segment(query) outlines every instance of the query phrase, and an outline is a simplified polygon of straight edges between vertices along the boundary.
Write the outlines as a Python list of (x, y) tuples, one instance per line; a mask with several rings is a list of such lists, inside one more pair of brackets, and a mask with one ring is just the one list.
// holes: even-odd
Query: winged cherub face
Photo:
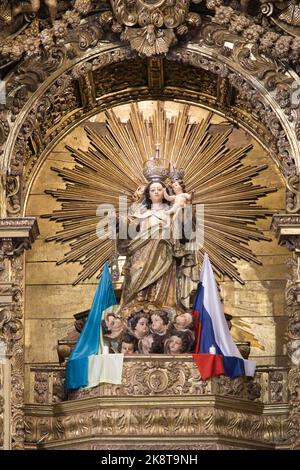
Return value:
[(181, 338), (175, 335), (173, 335), (172, 337), (171, 335), (169, 346), (170, 354), (177, 354), (182, 352), (182, 346), (183, 348), (182, 340)]

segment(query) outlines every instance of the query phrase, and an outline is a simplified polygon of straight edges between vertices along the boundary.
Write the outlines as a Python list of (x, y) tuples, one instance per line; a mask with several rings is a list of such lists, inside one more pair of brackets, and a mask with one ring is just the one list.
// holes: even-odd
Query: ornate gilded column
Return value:
[(287, 351), (291, 361), (291, 367), (288, 378), (288, 383), (290, 395), (291, 410), (289, 430), (289, 437), (292, 442), (292, 448), (296, 449), (300, 449), (300, 214), (279, 214), (273, 216), (271, 228), (276, 235), (280, 245), (284, 246), (293, 252), (293, 256), (288, 262), (291, 272), (287, 281), (286, 288), (286, 300), (288, 319), (288, 338)]
[(4, 413), (5, 400), (4, 393), (4, 372), (3, 368), (4, 356), (3, 349), (5, 349), (4, 343), (0, 343), (0, 450), (4, 450), (4, 420), (5, 422)]
[(4, 450), (8, 450), (11, 448), (10, 427), (11, 405), (11, 401), (10, 397), (11, 391), (11, 369), (10, 358), (7, 353), (5, 343), (0, 341), (0, 449)]
[(12, 217), (0, 219), (0, 342), (2, 354), (0, 356), (0, 431), (0, 447), (16, 449), (22, 449), (24, 441), (24, 415), (23, 411), (24, 399), (24, 362), (23, 307), (23, 256), (24, 250), (29, 248), (39, 234), (36, 217)]

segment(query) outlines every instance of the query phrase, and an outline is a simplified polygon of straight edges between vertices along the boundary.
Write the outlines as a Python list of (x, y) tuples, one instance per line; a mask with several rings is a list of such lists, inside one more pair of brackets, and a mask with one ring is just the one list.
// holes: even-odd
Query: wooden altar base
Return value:
[[(32, 372), (44, 384), (42, 389), (46, 391), (46, 378), (51, 376), (48, 382), (56, 387), (55, 393), (50, 394), (52, 403), (39, 402), (26, 405), (26, 448), (51, 449), (123, 450), (177, 449), (186, 450), (217, 449), (272, 449), (285, 447), (288, 415), (287, 404), (263, 404), (260, 395), (261, 386), (258, 382), (243, 377), (232, 380), (224, 376), (203, 382), (190, 356), (176, 356), (154, 355), (150, 356), (133, 356), (125, 358), (121, 385), (104, 384), (90, 389), (81, 389), (71, 392), (67, 400), (59, 402), (57, 391), (59, 384), (49, 366), (42, 372), (42, 366)], [(38, 380), (33, 387), (38, 391)]]

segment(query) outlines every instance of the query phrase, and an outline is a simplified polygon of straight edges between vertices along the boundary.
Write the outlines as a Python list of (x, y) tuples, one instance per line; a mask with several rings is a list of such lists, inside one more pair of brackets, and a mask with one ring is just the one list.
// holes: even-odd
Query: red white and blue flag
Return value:
[(208, 255), (205, 253), (198, 287), (193, 306), (193, 313), (195, 321), (195, 326), (196, 346), (193, 358), (200, 372), (202, 379), (206, 380), (211, 377), (221, 375), (225, 375), (232, 378), (243, 375), (250, 376), (254, 376), (256, 364), (252, 361), (244, 359), (241, 355), (231, 336), (225, 317), (220, 300), (217, 286), (210, 261)]

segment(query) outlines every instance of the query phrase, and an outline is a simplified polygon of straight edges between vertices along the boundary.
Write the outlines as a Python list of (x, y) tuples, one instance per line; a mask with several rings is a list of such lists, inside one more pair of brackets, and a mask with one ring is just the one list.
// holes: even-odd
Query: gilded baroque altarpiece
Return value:
[[(100, 2), (95, 0), (57, 1), (49, 8), (46, 2), (9, 2), (2, 0), (0, 4), (1, 37), (0, 62), (2, 80), (0, 92), (0, 341), (0, 447), (5, 448), (164, 448), (209, 449), (234, 448), (299, 448), (300, 404), (299, 346), (300, 342), (299, 291), (299, 154), (299, 53), (299, 5), (288, 1), (256, 2), (256, 9), (247, 1), (204, 0), (195, 2), (175, 1), (122, 1)], [(190, 356), (152, 355), (126, 358), (122, 386), (100, 386), (88, 392), (81, 390), (66, 397), (63, 389), (64, 365), (58, 362), (56, 348), (58, 341), (72, 333), (73, 315), (89, 308), (99, 273), (89, 261), (88, 253), (76, 254), (77, 244), (68, 256), (66, 245), (60, 243), (58, 232), (68, 233), (52, 211), (62, 210), (59, 198), (69, 198), (66, 188), (76, 173), (81, 158), (91, 165), (94, 159), (89, 149), (97, 134), (102, 136), (96, 147), (103, 150), (105, 138), (117, 136), (133, 122), (132, 129), (158, 109), (165, 111), (164, 130), (172, 120), (179, 125), (184, 115), (198, 135), (218, 143), (220, 157), (240, 151), (241, 164), (258, 192), (264, 217), (253, 211), (254, 232), (246, 228), (247, 251), (238, 236), (232, 246), (235, 263), (225, 263), (221, 255), (216, 260), (220, 290), (226, 311), (232, 316), (232, 335), (237, 342), (251, 342), (251, 355), (258, 363), (255, 380), (223, 378), (202, 382)], [(79, 167), (77, 184), (83, 183)], [(161, 132), (159, 143), (163, 145), (165, 134)], [(76, 315), (77, 329), (82, 318)], [(237, 164), (236, 175), (242, 170)]]

